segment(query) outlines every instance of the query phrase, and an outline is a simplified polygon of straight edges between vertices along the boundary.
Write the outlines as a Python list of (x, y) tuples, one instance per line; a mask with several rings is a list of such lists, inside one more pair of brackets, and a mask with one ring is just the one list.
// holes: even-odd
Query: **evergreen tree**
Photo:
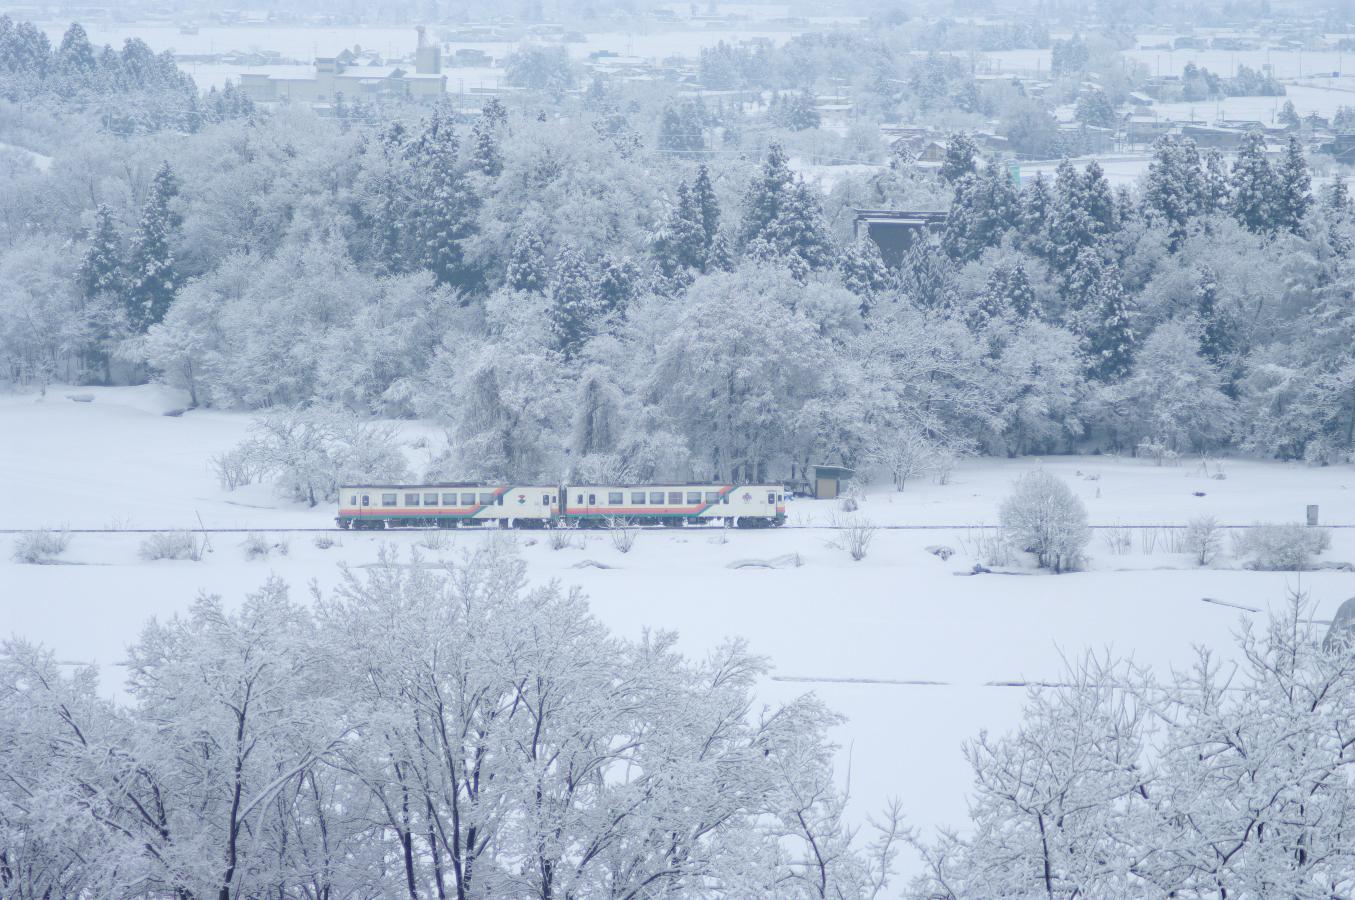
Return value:
[(956, 184), (954, 201), (947, 219), (944, 240), (945, 249), (954, 259), (967, 260), (977, 259), (984, 249), (998, 244), (1007, 231), (1015, 224), (1018, 214), (1019, 196), (1005, 168), (995, 160), (990, 160), (982, 175), (964, 175)]
[(1201, 215), (1214, 215), (1228, 211), (1230, 207), (1230, 181), (1223, 155), (1219, 150), (1212, 148), (1205, 153), (1202, 180), (1200, 211)]
[(440, 284), (469, 288), (475, 277), (464, 257), (463, 244), (475, 232), (475, 215), (480, 201), (458, 160), (459, 144), (451, 115), (440, 108), (425, 122), (423, 132), (410, 149), (415, 186), (407, 217), (408, 225), (406, 231), (413, 239), (412, 261), (418, 266), (432, 271)]
[(740, 243), (745, 245), (761, 235), (779, 215), (785, 198), (795, 181), (781, 144), (773, 143), (770, 147), (760, 173), (753, 179), (743, 199), (743, 216), (739, 235)]
[(504, 170), (498, 135), (492, 120), (482, 115), (472, 127), (473, 142), (471, 165), (473, 169), (491, 177), (497, 177)]
[(1202, 265), (1194, 294), (1195, 313), (1201, 325), (1200, 345), (1201, 353), (1213, 364), (1220, 365), (1233, 351), (1233, 328), (1224, 311), (1218, 307), (1218, 279), (1213, 269)]
[(1087, 360), (1089, 377), (1103, 381), (1118, 381), (1128, 374), (1132, 365), (1135, 342), (1135, 334), (1131, 323), (1129, 298), (1124, 290), (1117, 266), (1105, 266), (1086, 309), (1091, 314), (1084, 317), (1083, 347)]
[(1182, 143), (1172, 136), (1163, 136), (1155, 145), (1154, 154), (1143, 189), (1143, 201), (1148, 211), (1165, 225), (1170, 237), (1170, 249), (1175, 253), (1186, 234), (1188, 223), (1201, 211), (1204, 175), (1193, 141)]
[(511, 251), (506, 272), (506, 284), (512, 290), (526, 292), (539, 292), (545, 290), (547, 283), (547, 267), (545, 243), (539, 231), (533, 227), (528, 227), (518, 232)]
[(1295, 130), (1300, 127), (1301, 121), (1296, 109), (1292, 101), (1287, 99), (1285, 102), (1278, 115), (1278, 122), (1286, 128)]
[(953, 310), (957, 305), (958, 293), (954, 281), (953, 270), (946, 255), (930, 245), (924, 238), (918, 238), (905, 256), (898, 275), (900, 290), (920, 308), (941, 311)]
[(1020, 321), (1037, 316), (1036, 296), (1023, 263), (1018, 263), (1007, 273), (1005, 281), (1006, 303), (1012, 314)]
[(1265, 157), (1264, 137), (1256, 132), (1249, 132), (1243, 139), (1236, 159), (1233, 164), (1230, 179), (1231, 212), (1240, 223), (1253, 232), (1260, 233), (1272, 232), (1276, 226), (1275, 202), (1277, 191), (1277, 182), (1275, 174)]
[(551, 328), (556, 340), (556, 347), (568, 357), (573, 357), (592, 334), (595, 323), (601, 310), (599, 299), (593, 287), (593, 279), (581, 254), (571, 248), (564, 248), (556, 259), (549, 287)]
[(1081, 199), (1089, 221), (1094, 229), (1095, 238), (1099, 239), (1114, 232), (1118, 226), (1118, 206), (1108, 181), (1100, 164), (1094, 159), (1087, 164), (1081, 179)]
[(178, 183), (169, 164), (164, 162), (155, 176), (129, 256), (125, 298), (128, 320), (137, 333), (144, 333), (152, 325), (161, 321), (168, 310), (179, 285), (171, 244), (172, 236), (178, 225), (177, 217), (171, 212), (170, 203), (178, 193)]
[(719, 203), (714, 191), (707, 166), (703, 164), (698, 167), (696, 177), (693, 182), (691, 192), (692, 200), (700, 214), (701, 226), (704, 233), (707, 249), (713, 244), (719, 231), (720, 215)]
[(481, 118), (495, 130), (506, 129), (508, 116), (507, 108), (499, 98), (491, 98), (483, 106), (481, 112)]
[(868, 237), (862, 237), (845, 248), (839, 259), (838, 266), (844, 286), (860, 299), (860, 308), (863, 316), (867, 316), (879, 296), (889, 288), (892, 280), (875, 242)]
[[(1092, 216), (1093, 199), (1088, 192), (1089, 182), (1078, 173), (1069, 160), (1063, 159), (1056, 171), (1053, 195), (1048, 214), (1048, 236), (1047, 259), (1057, 271), (1068, 271), (1084, 250), (1095, 245), (1103, 234), (1102, 221)], [(1099, 215), (1104, 216), (1113, 215), (1113, 200), (1107, 187), (1103, 195), (1095, 199)], [(1105, 178), (1099, 177), (1092, 184), (1099, 189)]]
[(685, 271), (705, 272), (708, 264), (709, 244), (698, 208), (691, 188), (685, 182), (679, 184), (677, 191), (677, 203), (670, 211), (663, 229), (655, 242), (655, 254), (661, 270), (668, 278)]
[(1089, 247), (1081, 250), (1071, 266), (1064, 271), (1060, 291), (1065, 305), (1066, 317), (1074, 331), (1085, 330), (1088, 309), (1094, 309), (1097, 293), (1106, 270), (1106, 264), (1098, 247)]
[(84, 254), (77, 274), (77, 280), (82, 298), (87, 302), (91, 302), (103, 296), (115, 296), (121, 293), (122, 285), (120, 251), (120, 238), (110, 208), (103, 203), (97, 207), (89, 245)]
[(1048, 253), (1048, 218), (1052, 200), (1049, 183), (1039, 172), (1031, 183), (1021, 192), (1016, 226), (1019, 237), (1019, 245), (1024, 249), (1040, 257), (1046, 257)]
[(598, 314), (605, 316), (625, 309), (636, 296), (640, 280), (640, 271), (630, 259), (619, 259), (611, 254), (607, 254), (600, 265), (595, 288)]
[(800, 277), (807, 271), (827, 268), (832, 262), (833, 248), (817, 194), (791, 174), (781, 145), (773, 144), (761, 173), (753, 182), (745, 196), (742, 240), (749, 252), (756, 257), (784, 260)]
[(79, 23), (73, 23), (64, 34), (53, 61), (53, 74), (61, 80), (60, 91), (68, 96), (88, 87), (96, 77), (98, 65), (94, 49), (84, 28)]
[(1290, 135), (1285, 152), (1276, 174), (1276, 187), (1274, 209), (1274, 224), (1276, 228), (1298, 233), (1312, 204), (1311, 179), (1304, 154), (1297, 137)]
[(956, 132), (951, 135), (947, 143), (944, 157), (939, 172), (940, 177), (947, 182), (954, 183), (964, 176), (977, 173), (977, 160), (978, 150), (972, 138), (966, 132)]

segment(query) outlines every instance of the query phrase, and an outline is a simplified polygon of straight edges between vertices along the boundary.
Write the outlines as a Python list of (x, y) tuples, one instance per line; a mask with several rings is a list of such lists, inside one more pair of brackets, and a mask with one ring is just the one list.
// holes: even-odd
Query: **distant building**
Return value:
[(1125, 121), (1125, 136), (1126, 142), (1132, 145), (1151, 145), (1162, 136), (1175, 133), (1177, 126), (1173, 121), (1149, 116), (1129, 115)]
[(947, 213), (940, 211), (911, 211), (858, 209), (854, 221), (854, 235), (857, 240), (868, 237), (876, 244), (886, 265), (892, 268), (899, 267), (908, 251), (918, 240), (926, 240), (929, 234), (941, 230), (945, 225)]
[(446, 76), (442, 74), (441, 48), (425, 40), (424, 30), (420, 28), (413, 73), (399, 66), (353, 65), (355, 56), (347, 50), (335, 57), (316, 58), (314, 75), (295, 77), (245, 72), (240, 77), (240, 88), (252, 100), (259, 103), (296, 102), (324, 105), (337, 102), (340, 97), (348, 100), (405, 99), (428, 102), (446, 95)]
[(1216, 149), (1222, 151), (1232, 151), (1240, 147), (1243, 138), (1248, 131), (1242, 129), (1196, 124), (1184, 124), (1181, 129), (1182, 138), (1191, 138), (1200, 149)]

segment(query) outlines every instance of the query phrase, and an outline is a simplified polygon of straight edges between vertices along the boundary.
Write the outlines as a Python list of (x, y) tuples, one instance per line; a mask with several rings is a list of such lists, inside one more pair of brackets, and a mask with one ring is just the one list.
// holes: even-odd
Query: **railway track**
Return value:
[[(528, 534), (549, 529), (503, 529), (492, 527), (445, 528), (429, 527), (405, 527), (365, 531), (333, 527), (264, 527), (229, 527), (95, 528), (0, 528), (0, 534), (20, 534), (32, 531), (61, 531), (71, 534), (144, 534), (181, 532), (207, 534), (291, 533), (386, 534), (435, 532), (439, 533), (518, 531)], [(957, 531), (998, 530), (998, 525), (946, 524), (878, 524), (873, 527), (879, 531)], [(1185, 529), (1182, 523), (1157, 524), (1090, 524), (1092, 530), (1144, 530)], [(789, 524), (774, 528), (750, 529), (757, 532), (778, 531), (835, 531), (850, 527), (841, 525)], [(702, 525), (681, 528), (647, 525), (639, 525), (641, 529), (661, 532), (680, 533), (686, 531), (721, 531), (722, 526)], [(1220, 524), (1215, 526), (1226, 531), (1260, 527), (1256, 524)], [(1319, 527), (1330, 529), (1355, 529), (1355, 524), (1324, 524)], [(743, 533), (750, 530), (731, 528), (731, 532)], [(607, 531), (606, 528), (581, 530)]]

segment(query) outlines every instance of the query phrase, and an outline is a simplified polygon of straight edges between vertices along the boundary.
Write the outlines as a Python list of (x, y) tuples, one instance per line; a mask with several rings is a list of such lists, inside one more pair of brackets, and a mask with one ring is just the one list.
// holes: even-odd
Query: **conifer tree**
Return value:
[(1204, 179), (1199, 157), (1193, 141), (1181, 142), (1171, 136), (1163, 136), (1155, 145), (1154, 154), (1143, 189), (1143, 200), (1148, 211), (1166, 226), (1170, 239), (1169, 248), (1175, 253), (1186, 234), (1188, 224), (1201, 211)]
[(1256, 233), (1271, 233), (1276, 226), (1276, 208), (1277, 181), (1274, 171), (1265, 157), (1264, 139), (1258, 132), (1249, 132), (1243, 139), (1230, 175), (1231, 212), (1243, 226)]
[(1118, 381), (1128, 374), (1132, 365), (1135, 342), (1135, 334), (1131, 323), (1129, 299), (1123, 287), (1117, 266), (1107, 265), (1103, 270), (1088, 304), (1087, 311), (1090, 315), (1084, 316), (1083, 348), (1088, 360), (1088, 375), (1102, 381)]
[(1297, 137), (1290, 135), (1283, 158), (1276, 173), (1276, 188), (1274, 208), (1274, 228), (1298, 233), (1312, 204), (1311, 179), (1302, 148)]
[(473, 142), (471, 165), (473, 169), (491, 177), (496, 177), (502, 172), (503, 164), (498, 135), (492, 121), (482, 115), (472, 127)]
[(425, 122), (423, 132), (411, 148), (415, 187), (407, 218), (409, 224), (406, 230), (414, 239), (412, 256), (415, 264), (432, 272), (440, 284), (467, 287), (474, 279), (463, 253), (463, 242), (474, 234), (479, 199), (459, 162), (459, 144), (451, 115), (440, 108)]
[(1216, 272), (1208, 266), (1202, 266), (1194, 293), (1195, 313), (1199, 320), (1201, 328), (1200, 342), (1201, 352), (1209, 361), (1218, 366), (1233, 351), (1231, 324), (1218, 304), (1218, 281)]
[(77, 275), (77, 280), (82, 297), (87, 302), (106, 295), (118, 295), (122, 289), (120, 240), (111, 210), (105, 203), (97, 207), (89, 245), (84, 254)]
[(942, 311), (953, 310), (957, 304), (957, 296), (952, 267), (946, 255), (930, 245), (925, 239), (917, 239), (905, 256), (898, 274), (899, 287), (902, 292), (921, 308)]
[(178, 225), (177, 218), (171, 211), (170, 203), (178, 193), (178, 182), (169, 164), (164, 162), (155, 176), (129, 256), (125, 298), (128, 320), (136, 332), (143, 333), (152, 325), (161, 321), (168, 310), (179, 284), (171, 244), (172, 236)]
[(597, 313), (604, 316), (624, 310), (635, 297), (640, 282), (640, 271), (629, 258), (622, 259), (607, 253), (600, 265), (596, 280), (596, 297)]
[(691, 191), (692, 201), (698, 210), (707, 248), (714, 242), (719, 231), (720, 217), (719, 203), (714, 191), (707, 166), (703, 164), (698, 167)]
[(743, 199), (742, 220), (739, 234), (740, 244), (746, 244), (762, 235), (780, 213), (785, 198), (794, 181), (785, 153), (780, 144), (773, 143), (758, 175), (752, 181)]
[(547, 267), (545, 243), (539, 231), (534, 227), (527, 227), (519, 232), (515, 239), (507, 265), (506, 284), (511, 290), (527, 292), (537, 292), (544, 291), (547, 285)]
[(1021, 193), (1016, 226), (1019, 237), (1018, 245), (1039, 257), (1046, 257), (1048, 253), (1048, 219), (1052, 198), (1048, 182), (1041, 173), (1037, 173), (1036, 177)]
[(844, 286), (860, 299), (860, 308), (863, 316), (868, 315), (880, 295), (889, 288), (892, 278), (884, 263), (876, 243), (868, 237), (864, 237), (846, 246), (840, 257), (838, 265)]
[(773, 144), (760, 174), (754, 180), (745, 196), (741, 239), (749, 253), (759, 258), (784, 260), (798, 274), (831, 266), (833, 249), (817, 194), (791, 174), (786, 157), (780, 145)]
[(966, 132), (957, 132), (950, 135), (939, 172), (940, 177), (947, 182), (954, 183), (960, 180), (963, 176), (976, 173), (978, 150), (972, 138)]
[(551, 328), (556, 340), (556, 346), (568, 357), (573, 357), (591, 335), (600, 310), (599, 300), (593, 286), (593, 280), (583, 257), (574, 249), (565, 247), (556, 258), (549, 287)]
[(1202, 179), (1200, 215), (1213, 215), (1226, 212), (1230, 205), (1230, 182), (1225, 161), (1220, 151), (1212, 148), (1205, 153)]

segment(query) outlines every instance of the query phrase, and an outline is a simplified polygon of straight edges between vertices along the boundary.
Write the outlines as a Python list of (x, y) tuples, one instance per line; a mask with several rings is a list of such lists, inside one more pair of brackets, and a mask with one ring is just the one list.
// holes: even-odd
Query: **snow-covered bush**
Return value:
[(1012, 493), (1000, 506), (1000, 521), (1009, 541), (1014, 548), (1034, 554), (1040, 567), (1049, 567), (1057, 574), (1078, 567), (1082, 562), (1083, 553), (1090, 538), (1085, 507), (1082, 502), (1063, 481), (1043, 470), (1035, 470), (1019, 478)]
[(167, 560), (183, 560), (200, 561), (203, 550), (203, 545), (192, 532), (179, 531), (177, 532), (158, 532), (150, 535), (140, 544), (139, 555), (145, 561)]
[(16, 538), (12, 557), (16, 562), (28, 564), (39, 564), (50, 562), (52, 558), (61, 555), (68, 547), (71, 539), (69, 532), (63, 529), (59, 531), (51, 530), (43, 530), (24, 532)]
[(432, 551), (444, 551), (450, 548), (452, 542), (447, 534), (439, 531), (428, 531), (421, 535), (419, 539), (415, 542), (415, 546), (424, 549)]
[(1216, 558), (1221, 547), (1221, 531), (1215, 518), (1211, 516), (1202, 516), (1191, 519), (1188, 523), (1183, 538), (1185, 550), (1190, 553), (1199, 566), (1208, 565)]
[(362, 421), (345, 410), (313, 406), (273, 411), (257, 419), (253, 427), (254, 436), (234, 450), (254, 472), (271, 474), (283, 495), (312, 505), (335, 499), (339, 484), (361, 482), (397, 482), (409, 477), (408, 467), (393, 426)]
[(1011, 548), (1005, 534), (999, 529), (983, 525), (969, 527), (959, 541), (966, 554), (984, 566), (1008, 566), (1011, 560)]
[(607, 528), (612, 546), (620, 553), (629, 553), (633, 547), (640, 530), (638, 526), (633, 520), (622, 517), (609, 517), (607, 521)]
[(259, 475), (257, 464), (245, 446), (240, 446), (212, 457), (210, 462), (223, 489), (230, 491), (238, 487), (252, 484)]
[(247, 559), (252, 560), (266, 558), (275, 552), (279, 555), (284, 556), (288, 555), (290, 547), (289, 543), (284, 537), (272, 542), (266, 535), (256, 533), (249, 533), (241, 545)]
[(1248, 568), (1269, 571), (1301, 571), (1311, 567), (1312, 558), (1330, 547), (1330, 533), (1327, 529), (1307, 526), (1295, 523), (1258, 523), (1233, 534), (1234, 555), (1243, 560)]
[(829, 527), (834, 534), (828, 541), (828, 546), (847, 552), (854, 561), (860, 561), (867, 556), (877, 529), (872, 520), (856, 513), (841, 516), (834, 515), (830, 520)]
[(324, 550), (330, 549), (336, 545), (335, 539), (328, 535), (322, 534), (316, 536), (313, 541), (313, 544), (317, 549)]
[(571, 548), (574, 544), (576, 529), (563, 519), (548, 528), (547, 544), (551, 550), (561, 550)]
[(1114, 555), (1125, 555), (1131, 552), (1133, 545), (1133, 531), (1125, 526), (1115, 526), (1106, 529), (1103, 533), (1103, 540), (1110, 553)]

